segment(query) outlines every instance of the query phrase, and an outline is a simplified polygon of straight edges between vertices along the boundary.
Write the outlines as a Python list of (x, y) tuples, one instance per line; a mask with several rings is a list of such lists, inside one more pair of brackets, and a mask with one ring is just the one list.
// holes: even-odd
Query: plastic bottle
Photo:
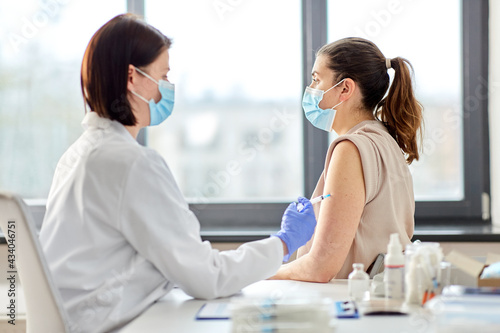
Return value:
[(404, 271), (405, 259), (402, 250), (402, 246), (399, 239), (399, 234), (395, 233), (390, 235), (390, 241), (387, 250), (387, 254), (385, 257), (385, 271), (384, 275), (385, 293), (386, 298), (400, 300), (404, 298)]
[(349, 294), (350, 298), (355, 301), (359, 301), (363, 300), (365, 294), (369, 289), (369, 276), (364, 270), (364, 264), (360, 263), (355, 263), (351, 266), (353, 267), (353, 271), (349, 274), (348, 279), (348, 286)]

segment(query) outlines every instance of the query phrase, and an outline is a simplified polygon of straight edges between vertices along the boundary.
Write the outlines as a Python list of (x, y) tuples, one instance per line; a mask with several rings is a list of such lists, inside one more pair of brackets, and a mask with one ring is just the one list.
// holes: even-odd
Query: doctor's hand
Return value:
[(312, 236), (314, 232), (316, 224), (316, 219), (312, 205), (309, 200), (303, 197), (299, 197), (298, 200), (303, 207), (299, 213), (297, 207), (297, 203), (294, 202), (290, 204), (284, 213), (281, 224), (281, 230), (272, 236), (278, 237), (285, 243), (289, 253), (284, 256), (284, 261), (288, 261), (291, 254), (292, 254), (300, 247), (307, 243)]

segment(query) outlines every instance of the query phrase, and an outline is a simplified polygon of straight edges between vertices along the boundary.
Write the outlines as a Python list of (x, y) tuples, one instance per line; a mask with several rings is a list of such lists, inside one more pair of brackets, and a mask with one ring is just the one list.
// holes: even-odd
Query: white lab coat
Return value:
[(245, 244), (234, 251), (220, 252), (212, 248), (209, 242), (201, 240), (199, 222), (188, 206), (164, 160), (153, 150), (139, 145), (121, 123), (99, 117), (95, 112), (89, 112), (82, 123), (86, 131), (66, 152), (58, 163), (47, 203), (47, 209), (40, 235), (40, 240), (56, 285), (60, 292), (74, 332), (100, 332), (118, 329), (142, 312), (177, 285), (190, 295), (197, 298), (215, 298), (234, 294), (246, 285), (271, 276), (277, 271), (283, 260), (282, 242), (276, 237)]

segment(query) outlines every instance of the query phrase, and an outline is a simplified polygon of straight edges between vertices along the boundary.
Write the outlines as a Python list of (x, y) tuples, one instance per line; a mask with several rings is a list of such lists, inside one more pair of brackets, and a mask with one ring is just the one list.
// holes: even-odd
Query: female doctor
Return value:
[(81, 83), (84, 99), (92, 111), (87, 113), (83, 121), (84, 133), (66, 152), (58, 163), (47, 203), (47, 209), (40, 236), (44, 253), (70, 319), (72, 332), (98, 332), (118, 330), (177, 285), (190, 295), (199, 298), (213, 298), (227, 296), (256, 281), (268, 278), (277, 272), (283, 260), (310, 239), (316, 224), (315, 216), (310, 202), (304, 198), (298, 199), (306, 207), (299, 213), (293, 202), (284, 213), (280, 231), (272, 237), (243, 245), (233, 251), (219, 252), (200, 239), (198, 220), (188, 207), (165, 161), (154, 151), (138, 144), (135, 139), (141, 128), (161, 123), (171, 114), (174, 102), (174, 85), (168, 82), (170, 40), (157, 30), (134, 16), (127, 14), (115, 17), (98, 30), (92, 38), (84, 55), (81, 71)]

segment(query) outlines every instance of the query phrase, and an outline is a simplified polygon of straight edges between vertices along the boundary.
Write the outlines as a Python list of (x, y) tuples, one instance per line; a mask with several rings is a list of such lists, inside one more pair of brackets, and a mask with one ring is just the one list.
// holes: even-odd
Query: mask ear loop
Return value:
[[(343, 79), (333, 86), (326, 91), (323, 93), (325, 93), (334, 88), (340, 84), (345, 80), (345, 78)], [(341, 102), (337, 104), (331, 108), (332, 110), (336, 108), (338, 106), (344, 102), (345, 101), (341, 101)]]
[(325, 95), (326, 93), (340, 84), (344, 81), (345, 81), (345, 78), (343, 79), (333, 86), (324, 92)]
[[(145, 76), (149, 79), (156, 83), (158, 86), (159, 84), (156, 80), (146, 73), (135, 66), (134, 65), (135, 70), (139, 72), (141, 74)], [(142, 96), (135, 92), (136, 91), (130, 90), (133, 94), (142, 100), (146, 103), (149, 104), (149, 101)]]
[(134, 66), (135, 69), (140, 73), (148, 78), (154, 82), (158, 85), (159, 85), (158, 81), (153, 78), (148, 74), (138, 68)]
[(332, 107), (331, 109), (334, 109), (338, 106), (344, 102), (345, 101), (341, 101), (341, 102)]
[(149, 100), (148, 102), (146, 98), (145, 100), (145, 98), (134, 91), (133, 90), (129, 90), (130, 92), (142, 100), (148, 104), (149, 104)]

